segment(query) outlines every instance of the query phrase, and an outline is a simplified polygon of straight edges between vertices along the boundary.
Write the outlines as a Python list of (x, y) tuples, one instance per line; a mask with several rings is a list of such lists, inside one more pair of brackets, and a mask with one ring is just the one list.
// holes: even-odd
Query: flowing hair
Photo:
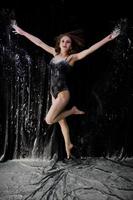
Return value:
[(60, 41), (62, 37), (67, 36), (71, 39), (72, 44), (72, 48), (69, 53), (69, 54), (76, 53), (80, 51), (85, 47), (85, 43), (84, 39), (83, 32), (82, 30), (74, 30), (76, 31), (72, 31), (61, 34), (55, 38), (55, 50), (58, 55), (60, 52), (60, 46), (59, 48)]

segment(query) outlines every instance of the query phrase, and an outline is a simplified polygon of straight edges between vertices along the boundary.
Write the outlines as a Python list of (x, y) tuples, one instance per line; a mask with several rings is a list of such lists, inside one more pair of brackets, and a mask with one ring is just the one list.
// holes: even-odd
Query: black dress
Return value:
[(50, 62), (49, 67), (50, 65), (50, 87), (51, 93), (56, 99), (58, 94), (58, 93), (64, 90), (69, 90), (68, 85), (68, 79), (67, 81), (68, 72), (69, 72), (71, 67), (67, 61), (68, 60), (62, 60), (58, 62), (54, 62), (54, 60), (53, 58)]

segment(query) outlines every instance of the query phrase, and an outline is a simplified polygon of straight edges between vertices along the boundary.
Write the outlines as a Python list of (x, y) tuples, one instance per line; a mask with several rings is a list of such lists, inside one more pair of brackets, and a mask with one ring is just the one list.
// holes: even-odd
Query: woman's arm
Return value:
[(12, 27), (16, 30), (12, 32), (16, 33), (14, 34), (19, 34), (24, 36), (36, 45), (40, 47), (49, 53), (53, 55), (55, 55), (55, 49), (52, 47), (46, 44), (38, 38), (27, 32), (22, 29), (15, 24), (12, 25)]
[(74, 58), (73, 58), (75, 61), (80, 60), (84, 58), (98, 49), (110, 41), (111, 41), (117, 37), (120, 33), (120, 31), (121, 30), (117, 29), (115, 30), (110, 34), (104, 38), (100, 41), (96, 43), (87, 49), (84, 50), (74, 55)]

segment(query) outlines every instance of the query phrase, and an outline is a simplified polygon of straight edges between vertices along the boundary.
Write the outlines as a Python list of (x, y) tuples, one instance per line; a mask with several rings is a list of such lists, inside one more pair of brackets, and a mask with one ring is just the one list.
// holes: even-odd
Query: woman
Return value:
[(48, 124), (52, 124), (58, 122), (60, 125), (62, 133), (64, 138), (67, 157), (69, 159), (71, 155), (71, 151), (73, 147), (73, 145), (71, 142), (69, 132), (69, 128), (65, 118), (73, 114), (84, 114), (84, 112), (79, 110), (76, 106), (74, 106), (69, 110), (64, 110), (69, 101), (70, 97), (70, 94), (68, 86), (67, 87), (66, 76), (68, 71), (75, 63), (76, 62), (84, 58), (98, 49), (103, 46), (103, 45), (116, 38), (120, 33), (119, 29), (117, 29), (107, 36), (100, 41), (88, 48), (79, 52), (75, 52), (77, 51), (76, 46), (82, 46), (82, 42), (75, 37), (71, 32), (63, 34), (60, 35), (57, 39), (55, 48), (52, 47), (48, 45), (36, 37), (23, 30), (15, 24), (12, 25), (15, 33), (24, 36), (32, 42), (43, 49), (49, 53), (53, 55), (53, 57), (50, 63), (51, 71), (51, 88), (52, 104), (45, 118), (45, 119)]

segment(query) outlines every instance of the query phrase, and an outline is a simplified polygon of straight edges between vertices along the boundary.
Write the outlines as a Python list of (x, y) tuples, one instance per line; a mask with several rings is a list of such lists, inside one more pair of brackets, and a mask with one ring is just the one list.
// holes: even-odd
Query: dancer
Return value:
[(15, 24), (12, 25), (14, 34), (19, 34), (26, 37), (28, 39), (36, 45), (40, 47), (49, 53), (53, 55), (53, 57), (50, 62), (51, 74), (51, 90), (50, 90), (52, 98), (52, 104), (45, 118), (47, 124), (52, 124), (58, 122), (60, 125), (62, 133), (64, 138), (67, 157), (69, 159), (71, 155), (71, 151), (73, 147), (73, 145), (70, 139), (69, 128), (66, 119), (68, 116), (76, 114), (82, 115), (84, 112), (80, 110), (75, 106), (68, 110), (65, 110), (65, 108), (68, 103), (70, 99), (70, 92), (67, 84), (66, 77), (69, 70), (75, 63), (76, 62), (84, 58), (98, 49), (110, 41), (111, 41), (117, 37), (120, 33), (120, 29), (115, 29), (112, 33), (105, 37), (101, 40), (85, 50), (79, 51), (77, 47), (81, 47), (83, 45), (82, 40), (79, 36), (79, 38), (71, 32), (65, 33), (58, 36), (56, 42), (55, 48), (48, 45), (42, 41), (40, 39), (25, 31)]

